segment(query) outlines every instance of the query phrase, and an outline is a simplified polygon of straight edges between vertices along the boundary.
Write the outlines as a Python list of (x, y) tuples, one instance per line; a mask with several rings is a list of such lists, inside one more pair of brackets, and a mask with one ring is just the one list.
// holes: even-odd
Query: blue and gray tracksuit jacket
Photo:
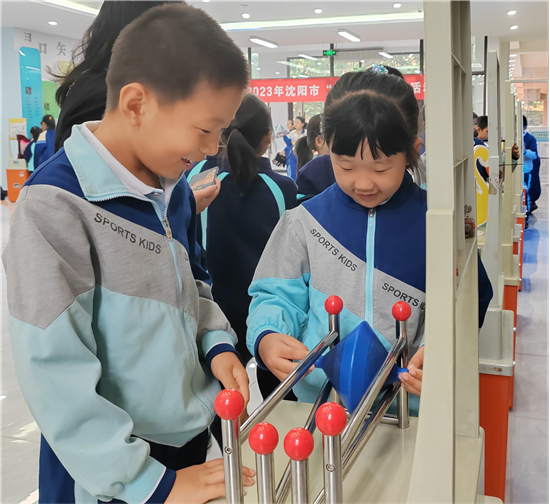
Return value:
[[(323, 305), (328, 295), (336, 294), (343, 299), (344, 307), (340, 319), (342, 335), (346, 335), (365, 319), (388, 350), (396, 340), (396, 322), (392, 315), (392, 306), (396, 301), (405, 300), (412, 307), (412, 314), (408, 322), (408, 356), (414, 355), (423, 342), (425, 311), (426, 245), (426, 193), (414, 183), (410, 174), (406, 171), (401, 187), (387, 202), (373, 209), (368, 209), (358, 204), (335, 184), (297, 208), (286, 212), (275, 229), (265, 249), (249, 290), (252, 299), (248, 320), (247, 345), (262, 365), (256, 350), (262, 337), (272, 332), (292, 335), (312, 350), (328, 332), (328, 316)], [(293, 388), (300, 401), (313, 402), (326, 378), (323, 371), (316, 369)], [(485, 314), (492, 295), (491, 285), (480, 263), (480, 314)]]
[(177, 183), (164, 214), (149, 198), (136, 196), (124, 185), (75, 127), (64, 148), (35, 172), (21, 192), (11, 225), (11, 236), (3, 257), (8, 283), (9, 326), (17, 377), (26, 401), (47, 443), (74, 481), (74, 503), (87, 503), (114, 498), (131, 503), (163, 502), (171, 488), (176, 474), (149, 456), (149, 441), (179, 448), (206, 429), (214, 418), (213, 402), (220, 389), (206, 362), (223, 351), (234, 351), (236, 337), (218, 306), (212, 301), (208, 277), (198, 264), (198, 246), (195, 239), (195, 202), (186, 180)]

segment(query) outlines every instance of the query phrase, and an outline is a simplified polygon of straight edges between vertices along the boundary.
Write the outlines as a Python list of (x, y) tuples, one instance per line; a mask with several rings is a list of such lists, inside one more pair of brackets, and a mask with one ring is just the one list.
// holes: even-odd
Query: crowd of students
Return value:
[[(8, 287), (9, 325), (16, 371), (23, 394), (42, 433), (40, 453), (39, 500), (44, 503), (91, 502), (204, 502), (224, 494), (222, 461), (205, 462), (215, 397), (221, 386), (238, 389), (248, 401), (247, 360), (256, 357), (261, 393), (267, 395), (326, 334), (325, 298), (334, 293), (345, 301), (340, 324), (344, 336), (365, 319), (388, 349), (396, 336), (390, 307), (405, 296), (412, 308), (408, 336), (410, 371), (399, 376), (403, 386), (417, 397), (410, 409), (417, 411), (422, 382), (426, 260), (426, 193), (415, 181), (420, 167), (417, 102), (411, 85), (383, 65), (341, 76), (329, 93), (322, 116), (312, 117), (306, 131), (304, 118), (295, 117), (287, 157), (301, 144), (317, 155), (302, 166), (297, 177), (276, 174), (265, 156), (274, 133), (269, 110), (257, 97), (245, 93), (249, 73), (242, 52), (213, 19), (198, 9), (170, 2), (105, 2), (87, 35), (83, 62), (74, 68), (57, 94), (63, 108), (57, 132), (57, 153), (35, 171), (23, 189), (13, 216), (11, 236), (3, 257)], [(207, 189), (193, 193), (185, 176), (205, 160), (197, 171), (219, 166), (219, 180)], [(293, 389), (299, 401), (313, 401), (325, 378), (317, 368)], [(479, 326), (483, 321), (493, 291), (479, 260)], [(112, 23), (115, 4), (124, 4), (125, 22)], [(253, 484), (254, 470), (242, 468), (245, 487)], [(112, 34), (101, 48), (101, 30)]]

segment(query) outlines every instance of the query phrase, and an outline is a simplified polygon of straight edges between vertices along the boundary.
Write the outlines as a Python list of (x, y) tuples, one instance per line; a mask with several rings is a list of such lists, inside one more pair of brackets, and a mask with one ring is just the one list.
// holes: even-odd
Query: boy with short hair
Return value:
[[(142, 503), (203, 502), (224, 495), (222, 460), (204, 463), (214, 400), (219, 390), (217, 379), (226, 387), (237, 388), (248, 398), (248, 377), (233, 349), (237, 339), (221, 310), (212, 300), (207, 274), (201, 269), (195, 235), (195, 203), (190, 188), (182, 175), (192, 162), (217, 153), (219, 132), (233, 120), (248, 79), (244, 56), (216, 22), (200, 10), (180, 5), (170, 5), (150, 10), (125, 28), (116, 42), (107, 76), (108, 104), (104, 121), (75, 126), (63, 149), (35, 172), (22, 191), (12, 221), (11, 236), (3, 258), (8, 280), (9, 325), (17, 377), (24, 396), (43, 435), (40, 453), (39, 501), (45, 503), (87, 503), (101, 501)], [(244, 483), (251, 486), (253, 471), (243, 468)]]

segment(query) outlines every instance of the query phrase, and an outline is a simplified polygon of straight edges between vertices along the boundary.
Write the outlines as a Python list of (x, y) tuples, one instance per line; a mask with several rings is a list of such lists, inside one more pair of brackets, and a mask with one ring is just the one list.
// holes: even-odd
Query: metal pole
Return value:
[[(340, 318), (339, 314), (329, 314), (329, 332), (337, 332), (338, 336), (335, 341), (331, 344), (331, 350), (338, 343), (339, 343), (341, 338), (340, 335)], [(339, 404), (343, 404), (337, 391), (333, 388), (331, 392), (331, 401)]]
[(254, 426), (250, 433), (249, 439), (250, 447), (256, 454), (256, 466), (257, 482), (258, 504), (273, 504), (275, 501), (275, 482), (273, 453), (278, 444), (279, 438), (278, 433), (275, 427), (268, 423), (259, 423)]
[(299, 461), (291, 460), (291, 466), (292, 476), (291, 480), (292, 484), (292, 504), (308, 504), (309, 501), (308, 496), (308, 461), (307, 460)]
[[(397, 394), (401, 385), (400, 382), (395, 382), (392, 388), (386, 391), (381, 401), (378, 402), (377, 408), (363, 426), (358, 435), (353, 441), (348, 451), (344, 452), (343, 461), (343, 479), (345, 480), (351, 469), (370, 438)], [(315, 500), (313, 504), (321, 504), (325, 498), (325, 491), (323, 488)]]
[(341, 441), (341, 434), (346, 425), (347, 417), (345, 409), (340, 405), (336, 403), (326, 403), (319, 408), (316, 417), (318, 428), (323, 434), (324, 448), (323, 452), (324, 462), (324, 485), (326, 501), (327, 504), (342, 504), (343, 500), (343, 475)]
[[(326, 402), (330, 394), (332, 387), (331, 383), (327, 381), (321, 390), (310, 412), (304, 428), (313, 434), (316, 428), (316, 413), (320, 406)], [(291, 489), (291, 463), (289, 461), (277, 487), (276, 494), (276, 504), (284, 504)]]
[(313, 435), (305, 429), (301, 428), (295, 428), (288, 432), (284, 440), (284, 448), (285, 452), (291, 459), (292, 489), (292, 504), (308, 504), (308, 469), (307, 460), (313, 451), (314, 445)]
[[(407, 429), (409, 426), (409, 399), (407, 390), (403, 387), (401, 387), (398, 394), (397, 401), (397, 405), (398, 427), (401, 429)], [(398, 326), (399, 334), (400, 338), (404, 339), (405, 343), (400, 359), (400, 367), (407, 368), (409, 363), (408, 358), (407, 331), (407, 322), (406, 321), (395, 321)]]
[(337, 337), (337, 333), (331, 332), (311, 351), (287, 377), (270, 395), (249, 417), (243, 424), (240, 429), (241, 443), (246, 441), (253, 425), (264, 420), (273, 410), (276, 406), (306, 373), (309, 369), (317, 360)]
[(243, 504), (244, 498), (242, 475), (242, 469), (241, 450), (238, 435), (238, 420), (227, 420), (221, 419), (222, 429), (222, 435), (224, 448), (223, 452), (226, 495), (226, 500), (227, 504)]
[(256, 453), (256, 465), (258, 500), (258, 504), (273, 504), (275, 501), (275, 484), (274, 461), (273, 453), (267, 454), (265, 455)]
[[(334, 57), (332, 54), (329, 58), (330, 72), (330, 77), (334, 77)], [(330, 45), (330, 49), (331, 51), (334, 50), (334, 45), (332, 42)]]

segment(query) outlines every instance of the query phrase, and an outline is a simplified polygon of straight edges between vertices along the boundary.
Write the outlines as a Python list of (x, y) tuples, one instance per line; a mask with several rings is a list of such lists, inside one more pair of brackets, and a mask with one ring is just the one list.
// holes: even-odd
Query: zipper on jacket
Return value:
[[(183, 281), (178, 267), (176, 250), (173, 241), (173, 234), (167, 216), (168, 208), (172, 193), (166, 202), (164, 215), (162, 214), (158, 205), (148, 198), (139, 196), (134, 194), (122, 193), (117, 194), (102, 198), (90, 198), (90, 200), (95, 202), (112, 200), (121, 197), (133, 197), (139, 200), (151, 203), (157, 215), (163, 226), (172, 256), (179, 288), (178, 295), (178, 306), (182, 320), (182, 328), (186, 336), (191, 349), (195, 343), (189, 335), (183, 319)], [(195, 395), (203, 405), (206, 413), (213, 417), (214, 413), (210, 405), (194, 390), (192, 380), (190, 385)], [(193, 366), (193, 373), (196, 366), (195, 351), (192, 352)], [(175, 185), (179, 182), (183, 176), (182, 175)]]
[(370, 208), (368, 214), (367, 238), (366, 243), (366, 275), (365, 298), (365, 319), (372, 327), (373, 319), (373, 288), (374, 266), (376, 215), (375, 208)]

